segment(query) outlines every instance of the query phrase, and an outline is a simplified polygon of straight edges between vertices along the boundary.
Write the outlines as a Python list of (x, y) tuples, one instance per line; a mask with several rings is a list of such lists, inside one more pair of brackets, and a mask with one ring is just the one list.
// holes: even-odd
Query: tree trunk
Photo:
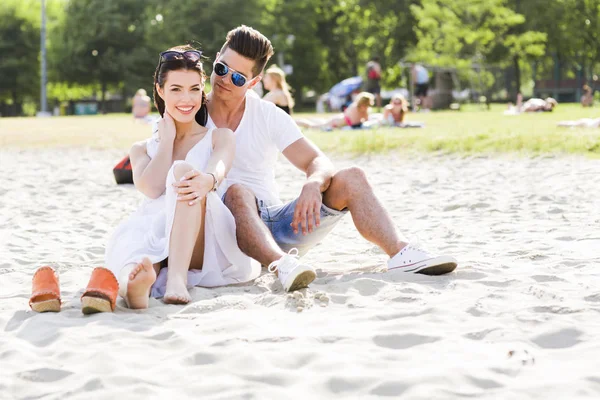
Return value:
[(101, 83), (101, 107), (100, 105), (101, 112), (102, 114), (106, 114), (105, 103), (106, 93), (107, 89), (107, 85), (105, 81), (103, 80)]
[(519, 62), (519, 58), (516, 54), (513, 58), (513, 64), (515, 72), (515, 81), (516, 87), (515, 89), (516, 91), (513, 97), (513, 98), (517, 99), (516, 98), (519, 92), (520, 94), (521, 88), (521, 76)]
[(12, 93), (14, 116), (21, 116), (23, 115), (23, 111), (22, 102), (19, 100), (18, 95), (16, 90), (15, 89)]

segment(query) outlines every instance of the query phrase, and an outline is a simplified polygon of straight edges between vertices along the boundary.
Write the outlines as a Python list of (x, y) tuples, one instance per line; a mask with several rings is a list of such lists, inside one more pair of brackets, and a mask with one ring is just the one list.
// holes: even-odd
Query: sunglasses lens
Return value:
[(201, 52), (197, 51), (187, 51), (183, 53), (186, 58), (194, 62), (199, 60), (201, 56)]
[(215, 64), (214, 68), (214, 72), (219, 76), (223, 76), (227, 74), (228, 73), (228, 69), (226, 65), (223, 64), (218, 62), (218, 63)]
[(246, 78), (242, 75), (236, 72), (231, 75), (232, 82), (235, 86), (242, 87), (246, 82)]
[(181, 54), (179, 52), (171, 51), (167, 51), (162, 53), (161, 54), (162, 61), (170, 61), (175, 60), (179, 58), (182, 58)]
[(199, 51), (193, 50), (183, 52), (175, 51), (165, 51), (160, 54), (162, 62), (177, 60), (187, 59), (193, 62), (196, 62), (200, 60), (202, 53)]

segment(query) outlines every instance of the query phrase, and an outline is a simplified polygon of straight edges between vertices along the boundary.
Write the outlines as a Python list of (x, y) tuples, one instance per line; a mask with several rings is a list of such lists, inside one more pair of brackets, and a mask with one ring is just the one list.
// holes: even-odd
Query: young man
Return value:
[[(261, 100), (249, 90), (261, 80), (260, 75), (273, 52), (270, 41), (258, 31), (244, 25), (229, 32), (225, 43), (216, 57), (211, 78), (212, 91), (208, 96), (208, 127), (214, 126), (234, 130), (236, 138), (236, 153), (234, 163), (225, 182), (219, 189), (225, 203), (235, 217), (238, 245), (243, 252), (269, 267), (269, 271), (276, 272), (285, 290), (291, 291), (305, 287), (316, 278), (315, 270), (311, 266), (301, 263), (298, 258), (323, 239), (347, 212), (351, 214), (356, 227), (363, 237), (377, 245), (389, 255), (388, 269), (400, 271), (436, 275), (453, 271), (457, 265), (456, 260), (448, 256), (435, 256), (401, 241), (390, 217), (375, 195), (363, 171), (358, 166), (334, 172), (333, 163), (313, 144), (304, 138), (291, 117), (271, 103)], [(274, 169), (279, 151), (298, 168), (306, 173), (307, 178), (298, 198), (287, 204), (282, 205), (274, 178)]]

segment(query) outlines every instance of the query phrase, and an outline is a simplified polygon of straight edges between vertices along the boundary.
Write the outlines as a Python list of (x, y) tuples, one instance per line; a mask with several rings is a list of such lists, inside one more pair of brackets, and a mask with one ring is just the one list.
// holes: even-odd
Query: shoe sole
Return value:
[(308, 270), (309, 271), (304, 271), (297, 276), (296, 277), (290, 286), (286, 291), (290, 292), (304, 288), (308, 287), (309, 284), (314, 281), (316, 277), (316, 273), (312, 271)]
[(36, 302), (31, 304), (31, 306), (32, 310), (39, 313), (50, 312), (59, 312), (61, 308), (61, 304), (59, 300), (57, 299), (51, 299), (51, 300)]
[(436, 275), (441, 275), (449, 273), (455, 270), (458, 263), (450, 262), (448, 263), (442, 264), (430, 267), (425, 268), (418, 271), (416, 273), (433, 276)]
[[(441, 275), (449, 273), (455, 270), (457, 266), (457, 262), (454, 258), (446, 256), (441, 256), (436, 258), (427, 260), (410, 265), (393, 268), (389, 269), (389, 271), (400, 271), (406, 273), (417, 273), (427, 275)], [(433, 263), (435, 265), (429, 265)]]
[(110, 301), (101, 298), (89, 296), (86, 296), (81, 299), (82, 303), (82, 310), (83, 314), (87, 315), (104, 312), (113, 312)]

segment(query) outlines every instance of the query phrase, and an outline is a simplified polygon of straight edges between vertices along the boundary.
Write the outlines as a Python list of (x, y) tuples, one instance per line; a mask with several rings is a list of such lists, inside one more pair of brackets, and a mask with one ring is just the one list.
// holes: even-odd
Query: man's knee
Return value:
[(335, 173), (332, 180), (332, 186), (334, 185), (338, 186), (339, 185), (349, 189), (363, 189), (365, 184), (369, 185), (366, 174), (362, 168), (354, 166), (354, 167), (345, 168)]
[(176, 180), (179, 181), (185, 174), (194, 169), (194, 167), (190, 164), (186, 162), (182, 162), (177, 164), (173, 167), (173, 173)]
[(227, 190), (224, 197), (224, 202), (227, 207), (234, 213), (239, 212), (250, 209), (257, 210), (256, 203), (256, 199), (254, 193), (248, 188), (243, 185), (239, 184), (232, 184)]
[(350, 167), (339, 171), (334, 174), (331, 183), (324, 196), (324, 203), (329, 207), (338, 210), (342, 210), (348, 207), (350, 202), (354, 199), (372, 190), (368, 182), (365, 172), (359, 167)]

